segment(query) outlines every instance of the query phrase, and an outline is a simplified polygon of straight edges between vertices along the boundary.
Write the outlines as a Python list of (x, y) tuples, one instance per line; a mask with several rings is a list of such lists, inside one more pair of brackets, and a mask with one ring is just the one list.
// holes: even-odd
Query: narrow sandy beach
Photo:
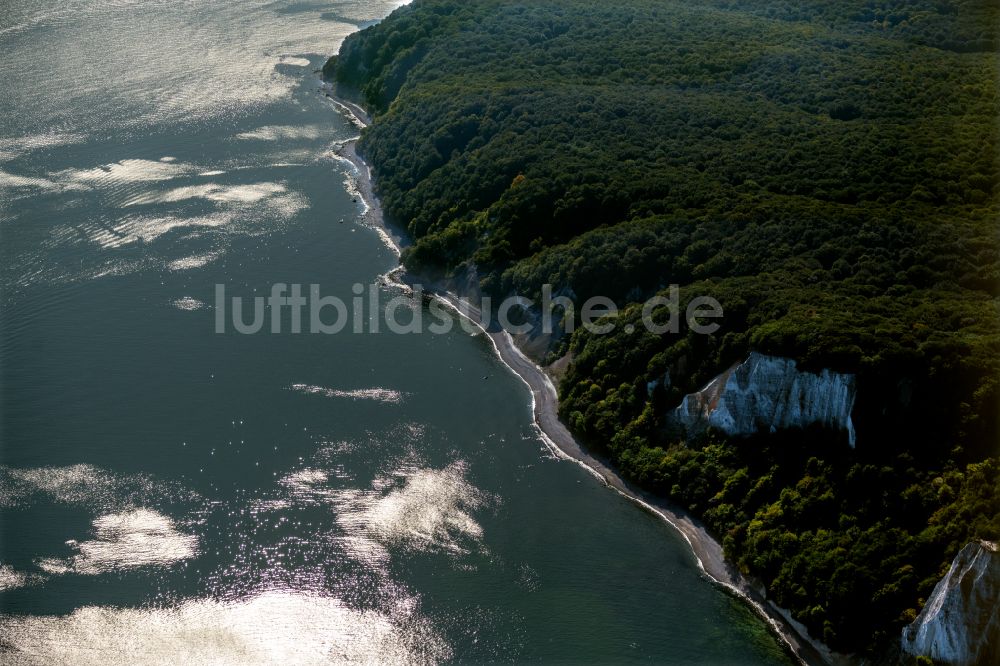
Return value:
[[(664, 500), (632, 486), (603, 461), (586, 452), (559, 419), (557, 390), (545, 371), (522, 353), (509, 334), (494, 323), (488, 329), (479, 324), (483, 319), (478, 308), (443, 287), (420, 282), (424, 293), (436, 297), (483, 330), (492, 342), (500, 358), (530, 389), (535, 423), (543, 439), (555, 455), (580, 464), (612, 489), (660, 517), (677, 531), (690, 547), (700, 568), (709, 579), (750, 604), (773, 628), (800, 662), (806, 664), (832, 664), (847, 663), (845, 658), (814, 642), (735, 569), (724, 557), (722, 546), (699, 521)], [(366, 203), (365, 221), (399, 252), (401, 240), (387, 227), (378, 198), (375, 194), (371, 168), (356, 151), (356, 141), (349, 141), (338, 148), (337, 155), (352, 164), (357, 178), (356, 188)], [(328, 94), (337, 109), (360, 128), (371, 122), (368, 114), (356, 104)], [(407, 287), (412, 287), (410, 277), (401, 269), (391, 274), (392, 278)]]

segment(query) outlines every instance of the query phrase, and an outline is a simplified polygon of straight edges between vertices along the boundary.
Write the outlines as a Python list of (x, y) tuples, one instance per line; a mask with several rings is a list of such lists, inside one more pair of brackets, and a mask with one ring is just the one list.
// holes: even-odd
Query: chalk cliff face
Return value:
[(981, 666), (1000, 664), (1000, 558), (996, 543), (982, 541), (968, 544), (956, 557), (948, 573), (936, 586), (923, 610), (913, 623), (902, 631), (902, 649), (909, 654), (928, 656), (938, 663)]
[(732, 436), (745, 436), (760, 432), (774, 432), (781, 429), (799, 428), (819, 424), (847, 433), (850, 445), (854, 446), (856, 437), (851, 415), (856, 395), (855, 376), (825, 370), (818, 374), (798, 370), (793, 359), (763, 355), (754, 351), (747, 360), (734, 366), (717, 377), (698, 393), (689, 394), (674, 411), (672, 419), (691, 434), (712, 427)]

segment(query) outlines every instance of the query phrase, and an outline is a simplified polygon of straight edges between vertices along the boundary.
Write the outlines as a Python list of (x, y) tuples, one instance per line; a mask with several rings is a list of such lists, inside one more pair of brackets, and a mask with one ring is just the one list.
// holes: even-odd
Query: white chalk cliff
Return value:
[(902, 632), (902, 649), (909, 654), (929, 657), (937, 663), (975, 666), (1000, 665), (1000, 558), (996, 543), (982, 541), (968, 544), (956, 557), (945, 577), (937, 584), (919, 616)]
[(824, 370), (819, 374), (797, 370), (795, 360), (752, 352), (747, 360), (732, 367), (717, 377), (699, 392), (687, 395), (673, 413), (673, 420), (691, 434), (712, 427), (732, 436), (745, 436), (757, 433), (804, 427), (817, 424), (846, 432), (851, 446), (855, 445), (855, 431), (851, 416), (856, 396), (855, 375)]

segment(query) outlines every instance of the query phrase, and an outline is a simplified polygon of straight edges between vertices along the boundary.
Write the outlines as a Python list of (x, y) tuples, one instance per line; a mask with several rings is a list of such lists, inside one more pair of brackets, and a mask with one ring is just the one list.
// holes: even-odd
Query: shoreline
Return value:
[[(562, 459), (578, 464), (617, 493), (657, 516), (675, 530), (687, 544), (701, 572), (713, 583), (744, 602), (767, 623), (799, 663), (809, 665), (850, 663), (846, 656), (835, 653), (816, 641), (784, 611), (767, 599), (763, 590), (746, 579), (724, 556), (722, 546), (697, 519), (665, 500), (633, 486), (605, 462), (587, 452), (558, 418), (558, 392), (548, 373), (520, 350), (508, 332), (493, 324), (488, 329), (481, 326), (482, 317), (478, 308), (440, 284), (424, 284), (424, 293), (437, 299), (482, 330), (492, 344), (499, 358), (529, 389), (534, 425), (543, 441), (553, 454)], [(339, 158), (350, 163), (356, 173), (356, 188), (365, 205), (364, 220), (399, 256), (403, 241), (388, 228), (375, 190), (372, 169), (356, 150), (357, 138), (341, 144), (335, 152)], [(326, 95), (343, 115), (360, 129), (371, 123), (370, 115), (359, 105), (335, 96), (324, 81)], [(405, 268), (401, 265), (386, 275), (388, 281), (410, 289)]]

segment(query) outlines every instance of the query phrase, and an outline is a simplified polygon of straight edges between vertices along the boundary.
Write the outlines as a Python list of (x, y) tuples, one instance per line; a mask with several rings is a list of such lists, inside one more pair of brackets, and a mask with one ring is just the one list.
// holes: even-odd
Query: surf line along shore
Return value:
[[(578, 464), (613, 490), (659, 517), (677, 531), (689, 546), (702, 573), (714, 583), (744, 601), (769, 624), (799, 662), (806, 665), (850, 663), (846, 656), (835, 653), (809, 636), (805, 628), (791, 618), (788, 612), (769, 601), (761, 588), (751, 583), (724, 556), (722, 547), (699, 521), (677, 507), (630, 484), (605, 462), (584, 450), (558, 417), (558, 393), (548, 374), (519, 349), (510, 334), (495, 323), (488, 327), (481, 326), (482, 317), (478, 307), (441, 285), (422, 283), (423, 291), (471, 322), (488, 337), (502, 362), (528, 387), (531, 395), (534, 424), (547, 447), (558, 457)], [(354, 185), (365, 205), (364, 220), (399, 257), (402, 240), (388, 228), (379, 200), (375, 193), (374, 180), (370, 165), (360, 156), (355, 138), (337, 147), (336, 155), (351, 166), (355, 179)], [(325, 93), (337, 110), (360, 130), (371, 123), (370, 116), (360, 105), (332, 94), (329, 84), (323, 83)], [(406, 289), (411, 289), (404, 267), (400, 266), (384, 277), (394, 285)]]

